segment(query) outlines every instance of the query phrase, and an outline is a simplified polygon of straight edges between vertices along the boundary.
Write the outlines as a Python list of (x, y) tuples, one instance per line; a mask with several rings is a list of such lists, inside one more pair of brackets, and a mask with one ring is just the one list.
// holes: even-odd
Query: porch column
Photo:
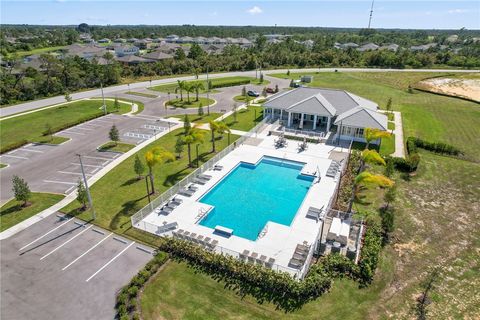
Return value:
[(288, 112), (288, 127), (291, 127), (291, 112)]
[(326, 129), (327, 132), (330, 131), (331, 121), (331, 117), (328, 117), (327, 120), (327, 131)]
[(317, 119), (317, 115), (314, 115), (313, 130), (316, 130)]
[(280, 121), (283, 121), (283, 109), (281, 109), (280, 114)]
[(300, 122), (300, 129), (303, 129), (303, 124), (304, 126), (303, 120), (304, 122), (304, 113), (301, 113)]

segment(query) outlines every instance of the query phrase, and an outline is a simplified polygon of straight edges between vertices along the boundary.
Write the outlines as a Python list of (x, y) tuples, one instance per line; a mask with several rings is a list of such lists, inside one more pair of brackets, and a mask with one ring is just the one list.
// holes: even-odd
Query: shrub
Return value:
[(407, 148), (410, 153), (410, 148), (412, 144), (416, 147), (424, 149), (436, 153), (452, 155), (456, 156), (463, 155), (463, 152), (457, 148), (451, 145), (441, 142), (429, 142), (418, 138), (412, 137), (407, 138)]
[(374, 274), (378, 263), (378, 258), (382, 245), (382, 230), (380, 225), (377, 220), (372, 219), (368, 219), (366, 225), (366, 230), (364, 235), (360, 258), (358, 266), (359, 270), (358, 275), (358, 279), (363, 286), (370, 284), (373, 279)]
[(236, 86), (238, 85), (249, 84), (251, 80), (247, 79), (238, 79), (234, 80), (220, 81), (215, 83), (211, 83), (210, 88), (211, 89), (226, 87)]

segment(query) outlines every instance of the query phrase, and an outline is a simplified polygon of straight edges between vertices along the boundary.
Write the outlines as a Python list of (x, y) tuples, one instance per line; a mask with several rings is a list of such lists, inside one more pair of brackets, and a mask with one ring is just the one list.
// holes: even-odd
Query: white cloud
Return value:
[(218, 12), (216, 11), (213, 12), (209, 15), (213, 16), (217, 16), (218, 14)]
[(255, 6), (251, 8), (246, 11), (252, 15), (255, 15), (260, 14), (264, 11), (260, 8), (261, 7)]
[(466, 9), (451, 9), (453, 10), (448, 10), (448, 13), (451, 14), (457, 14), (466, 13), (470, 11)]

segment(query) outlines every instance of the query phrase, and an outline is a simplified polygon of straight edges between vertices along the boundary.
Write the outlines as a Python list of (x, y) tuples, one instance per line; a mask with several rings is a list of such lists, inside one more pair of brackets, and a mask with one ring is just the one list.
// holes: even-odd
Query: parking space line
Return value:
[(99, 167), (101, 168), (96, 168), (90, 173), (94, 174), (102, 168), (104, 167)]
[(66, 182), (62, 181), (48, 180), (43, 180), (44, 182), (53, 183), (64, 184), (73, 185), (77, 185), (77, 183), (75, 182)]
[[(67, 171), (57, 171), (57, 172), (65, 174), (80, 175), (82, 175), (82, 173), (79, 173)], [(84, 174), (87, 176), (91, 176), (91, 174), (86, 174), (88, 173)]]
[(97, 119), (96, 118), (95, 122), (100, 122), (109, 123), (110, 125), (111, 121), (108, 121)]
[(110, 161), (113, 159), (100, 157), (88, 156), (83, 156), (83, 158), (89, 158), (94, 159), (105, 160)]
[[(40, 260), (42, 260), (58, 250), (68, 243), (88, 230), (92, 227), (94, 226), (92, 225), (90, 225), (80, 232), (57, 247), (45, 255), (40, 258)], [(84, 224), (83, 226), (85, 226)]]
[(70, 218), (68, 218), (68, 220), (60, 225), (49, 231), (43, 235), (34, 240), (21, 248), (17, 251), (21, 251), (32, 244), (40, 240), (52, 232), (56, 230), (64, 225), (69, 222), (74, 218), (72, 217)]
[(68, 131), (66, 130), (61, 132), (62, 133), (72, 134), (85, 135), (84, 133), (80, 133), (68, 130)]
[[(92, 167), (97, 168), (101, 168), (104, 166), (93, 165), (83, 164), (84, 167)], [(80, 166), (80, 163), (71, 163), (71, 164)]]
[(129, 245), (116, 255), (109, 261), (98, 270), (92, 275), (87, 279), (86, 278), (86, 282), (87, 282), (97, 275), (99, 273), (104, 269), (111, 263), (115, 260), (128, 249), (134, 244), (136, 243), (134, 241), (129, 244)]
[(23, 159), (29, 160), (29, 158), (20, 156), (15, 156), (8, 154), (3, 154), (2, 157), (10, 157), (14, 158)]
[(25, 148), (24, 148), (19, 149), (25, 151), (30, 152), (41, 153), (45, 153), (43, 151), (35, 150), (33, 150)]
[(74, 128), (77, 129), (90, 131), (93, 131), (94, 129), (80, 127), (78, 126)]
[(70, 187), (65, 191), (63, 192), (66, 194), (67, 194), (76, 187), (74, 185)]
[(94, 249), (99, 245), (113, 234), (113, 232), (111, 232), (111, 233), (102, 239), (93, 246), (86, 251), (63, 268), (62, 269), (63, 272), (65, 270), (72, 265), (84, 256)]

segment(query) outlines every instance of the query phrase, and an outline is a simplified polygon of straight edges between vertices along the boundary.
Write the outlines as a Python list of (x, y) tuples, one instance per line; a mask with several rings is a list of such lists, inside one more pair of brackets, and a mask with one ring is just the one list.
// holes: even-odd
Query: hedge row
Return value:
[(250, 79), (236, 79), (238, 80), (233, 80), (214, 82), (210, 82), (209, 86), (211, 90), (212, 89), (226, 87), (236, 86), (239, 85), (248, 84), (251, 82)]
[(137, 300), (138, 294), (148, 280), (157, 273), (158, 269), (168, 260), (168, 256), (165, 252), (160, 252), (155, 255), (153, 259), (147, 263), (143, 269), (135, 276), (131, 280), (129, 284), (123, 287), (117, 295), (116, 302), (117, 319), (123, 320), (140, 319), (139, 312), (137, 309)]
[(459, 149), (451, 145), (445, 143), (439, 142), (430, 142), (414, 137), (409, 137), (407, 140), (407, 149), (409, 153), (417, 153), (417, 148), (421, 148), (433, 152), (443, 154), (458, 156), (463, 155), (463, 152)]

